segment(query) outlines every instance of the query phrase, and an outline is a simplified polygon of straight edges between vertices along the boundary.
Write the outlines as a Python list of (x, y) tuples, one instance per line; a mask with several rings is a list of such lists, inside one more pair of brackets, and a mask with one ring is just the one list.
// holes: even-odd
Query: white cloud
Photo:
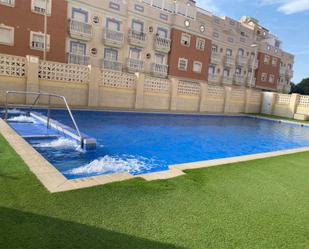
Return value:
[(278, 7), (278, 11), (282, 12), (286, 14), (292, 14), (309, 10), (309, 0), (260, 0), (261, 4), (268, 5), (277, 4), (281, 5)]
[(215, 2), (217, 1), (215, 0), (197, 0), (197, 2), (198, 6), (199, 6), (205, 9), (218, 15), (224, 15), (224, 13), (220, 8)]

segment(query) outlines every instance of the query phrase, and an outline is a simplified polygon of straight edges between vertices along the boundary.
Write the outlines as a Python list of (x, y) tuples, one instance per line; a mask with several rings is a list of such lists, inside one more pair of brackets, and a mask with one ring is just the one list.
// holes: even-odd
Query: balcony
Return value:
[(285, 76), (286, 74), (286, 68), (282, 67), (280, 69), (280, 74), (281, 76)]
[(132, 30), (129, 30), (128, 35), (128, 39), (130, 44), (134, 46), (143, 47), (147, 46), (146, 45), (146, 35), (145, 33)]
[(165, 77), (163, 78), (167, 77), (168, 71), (168, 65), (155, 63), (152, 63), (151, 66), (151, 74), (154, 76), (161, 77)]
[(220, 54), (216, 52), (212, 52), (211, 57), (211, 63), (214, 64), (221, 64), (221, 56)]
[(249, 76), (246, 81), (247, 82), (247, 86), (250, 87), (255, 87), (256, 82), (256, 78), (254, 78), (253, 77), (252, 82), (251, 81), (250, 83), (251, 79)]
[(154, 36), (154, 46), (155, 50), (162, 52), (167, 53), (170, 51), (170, 47), (171, 41), (170, 39), (158, 36)]
[(233, 81), (233, 77), (229, 76), (223, 76), (222, 79), (222, 83), (225, 85), (232, 85)]
[(71, 37), (74, 38), (86, 41), (90, 41), (92, 38), (92, 25), (90, 24), (74, 20), (71, 19), (69, 22), (69, 32)]
[(106, 70), (118, 71), (122, 71), (122, 63), (117, 61), (113, 61), (104, 59), (102, 61), (102, 68)]
[(209, 74), (208, 77), (208, 83), (213, 84), (217, 84), (219, 81), (219, 76), (214, 74)]
[(142, 71), (144, 70), (144, 61), (138, 59), (128, 58), (127, 57), (126, 63), (126, 67), (129, 72), (133, 72)]
[(240, 75), (235, 75), (234, 78), (234, 84), (236, 85), (240, 85), (241, 86), (245, 85), (245, 80), (244, 76)]
[(286, 69), (285, 75), (289, 78), (292, 78), (293, 77), (294, 71), (291, 69)]
[(250, 68), (254, 67), (255, 71), (258, 67), (258, 65), (259, 61), (257, 60), (253, 61), (255, 60), (251, 59), (249, 61), (249, 66)]
[(90, 57), (86, 55), (81, 55), (69, 53), (67, 53), (67, 62), (70, 64), (88, 65), (89, 65)]
[(227, 56), (229, 55), (225, 56), (225, 64), (226, 66), (231, 67), (235, 65), (235, 57), (229, 56)]
[(123, 46), (124, 40), (124, 34), (122, 32), (106, 29), (104, 29), (103, 34), (103, 38), (104, 44), (108, 46), (115, 47), (119, 48)]
[(244, 66), (248, 64), (248, 57), (242, 56), (238, 55), (240, 56), (237, 56), (237, 65)]

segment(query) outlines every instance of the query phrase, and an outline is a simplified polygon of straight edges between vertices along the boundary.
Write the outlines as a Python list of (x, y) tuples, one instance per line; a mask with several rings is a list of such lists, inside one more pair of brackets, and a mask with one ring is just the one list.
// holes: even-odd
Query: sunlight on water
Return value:
[(10, 121), (13, 122), (23, 122), (32, 123), (36, 123), (36, 120), (35, 122), (34, 118), (28, 116), (22, 115), (14, 117), (8, 119), (9, 123)]
[[(24, 112), (18, 109), (14, 109), (16, 108), (12, 109), (8, 109), (8, 114), (23, 114)], [(5, 110), (2, 110), (1, 113), (5, 113)]]
[(89, 174), (93, 175), (100, 174), (113, 173), (128, 172), (133, 174), (137, 174), (141, 172), (146, 170), (150, 170), (156, 164), (155, 160), (142, 157), (126, 156), (125, 154), (123, 157), (111, 156), (106, 155), (106, 156), (95, 160), (86, 165), (76, 168), (70, 170), (64, 173), (70, 175), (80, 175)]

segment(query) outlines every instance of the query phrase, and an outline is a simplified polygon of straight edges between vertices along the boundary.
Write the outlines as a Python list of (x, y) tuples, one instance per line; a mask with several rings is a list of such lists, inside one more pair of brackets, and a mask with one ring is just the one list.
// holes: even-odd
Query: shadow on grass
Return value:
[(41, 249), (49, 248), (53, 249), (58, 248), (64, 249), (68, 248), (79, 249), (77, 248), (88, 249), (131, 249), (182, 249), (170, 244), (166, 244), (119, 233), (106, 230), (90, 226), (58, 219), (25, 212), (13, 209), (3, 208), (0, 207), (0, 248), (6, 248)]

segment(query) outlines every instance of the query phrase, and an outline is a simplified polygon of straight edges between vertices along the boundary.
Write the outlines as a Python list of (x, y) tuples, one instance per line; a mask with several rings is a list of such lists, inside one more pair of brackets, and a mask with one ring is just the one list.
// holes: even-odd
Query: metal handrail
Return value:
[(65, 105), (71, 119), (77, 132), (81, 142), (82, 145), (83, 141), (83, 138), (78, 127), (76, 122), (73, 116), (70, 108), (64, 96), (49, 93), (41, 92), (36, 92), (16, 91), (6, 91), (5, 113), (5, 121), (7, 121), (8, 115), (8, 105), (9, 107), (8, 98), (9, 94), (29, 95), (33, 95), (37, 96), (35, 99), (35, 101), (33, 103), (30, 107), (30, 111), (31, 111), (38, 101), (41, 96), (48, 96), (49, 99), (48, 104), (48, 112), (47, 123), (47, 127), (49, 127), (50, 119), (50, 113), (51, 97), (59, 98), (62, 99)]

